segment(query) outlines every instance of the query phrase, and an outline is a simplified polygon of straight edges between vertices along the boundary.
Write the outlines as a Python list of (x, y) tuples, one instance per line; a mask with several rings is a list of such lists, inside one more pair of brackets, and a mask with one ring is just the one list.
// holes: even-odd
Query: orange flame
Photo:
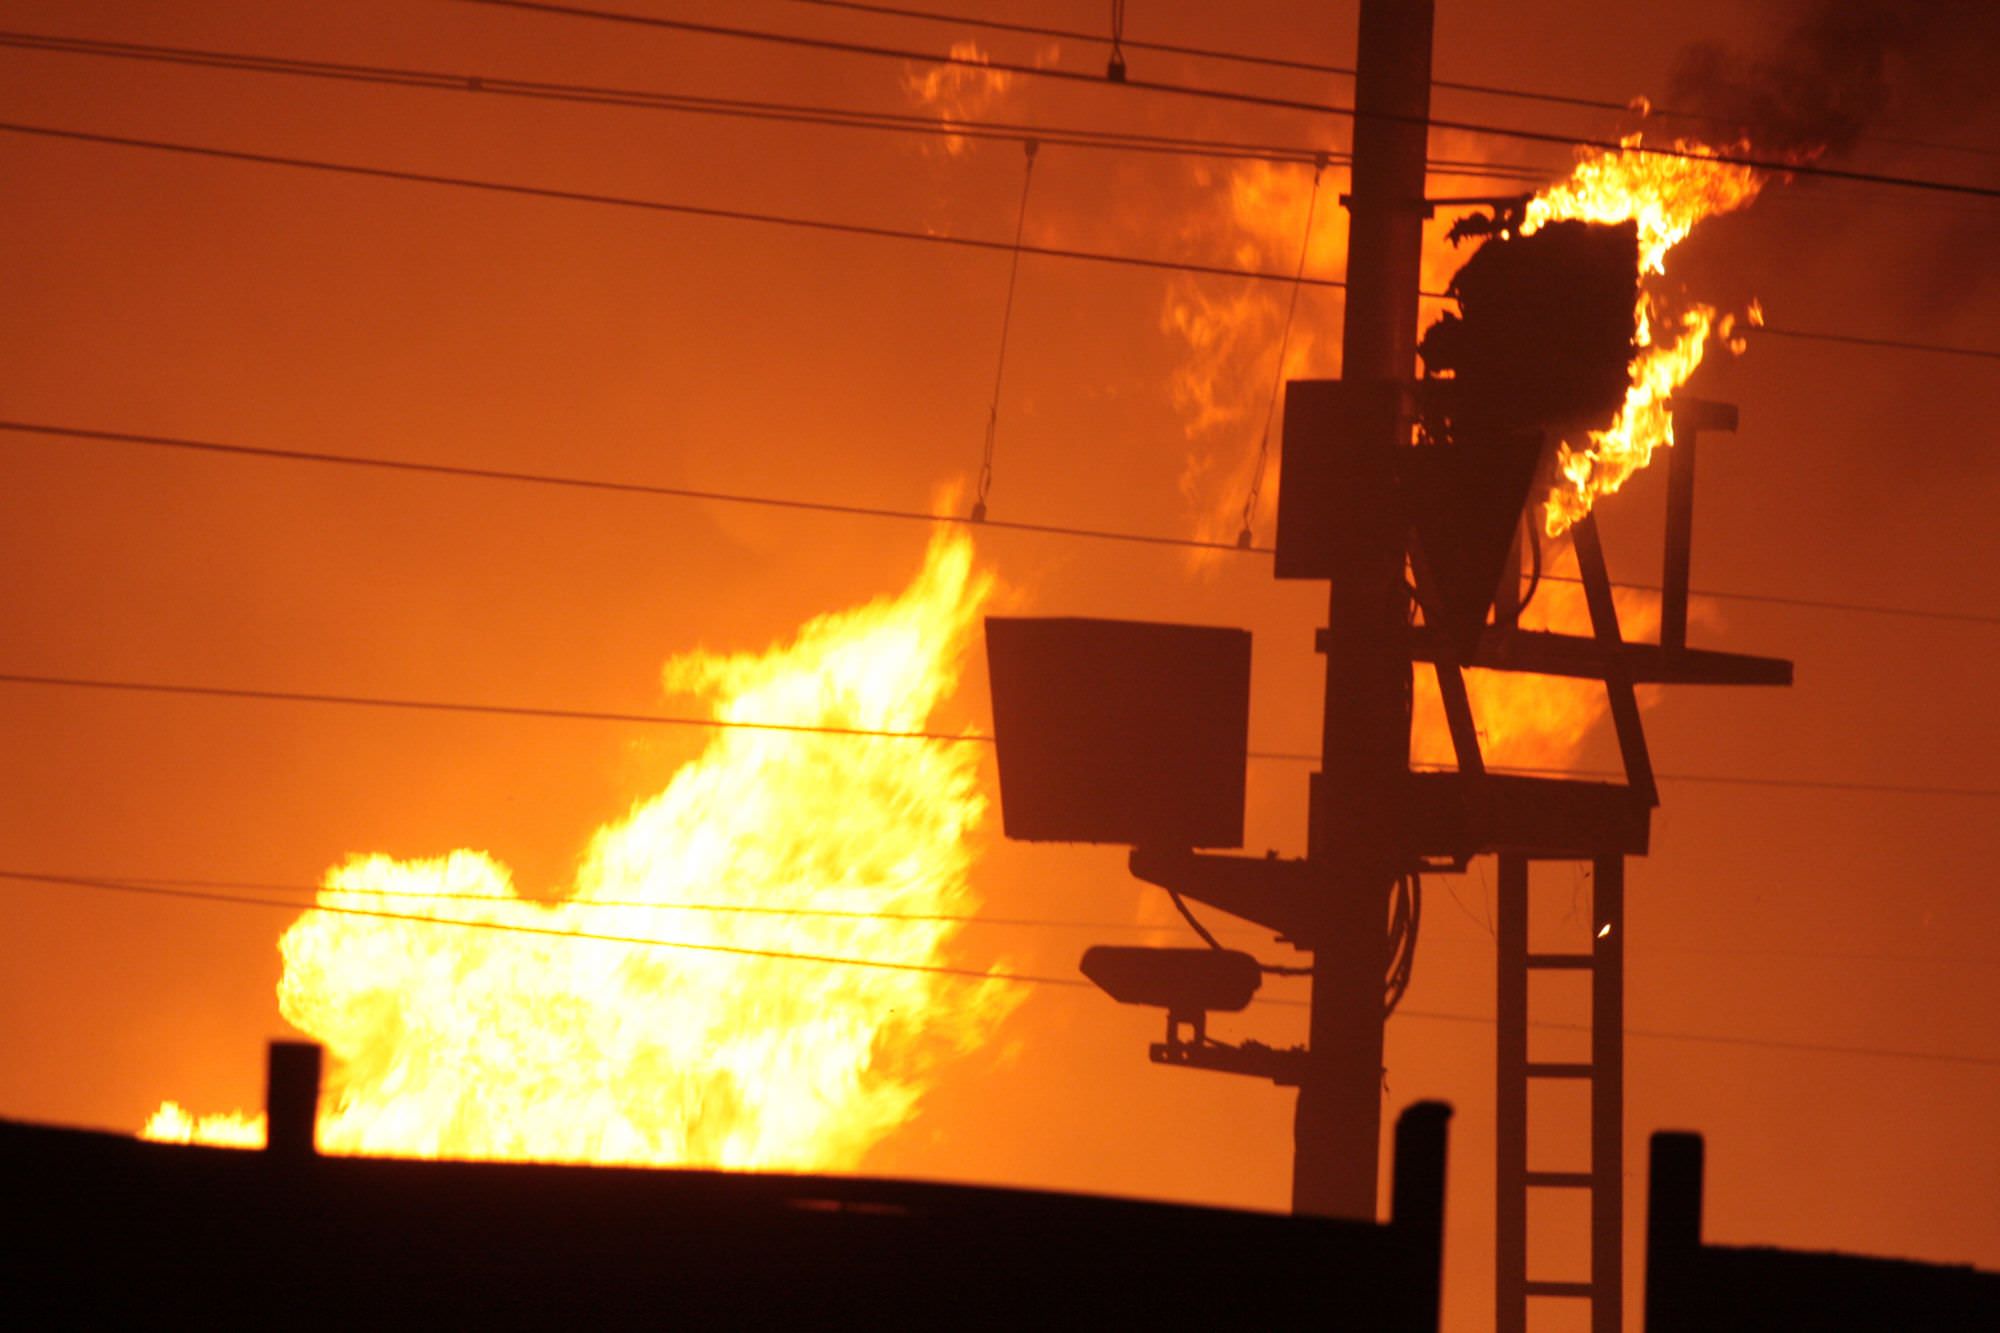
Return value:
[[(952, 43), (948, 61), (931, 64), (924, 69), (906, 68), (903, 79), (904, 92), (912, 101), (937, 112), (944, 127), (983, 116), (1002, 100), (1016, 77), (1011, 71), (986, 69), (991, 59), (974, 41), (965, 40)], [(965, 152), (970, 142), (961, 135), (947, 133), (941, 137), (945, 153), (955, 156)]]
[[(357, 855), (327, 874), (317, 905), (533, 929), (529, 934), (308, 910), (282, 936), (281, 1013), (327, 1047), (335, 1066), (318, 1136), (325, 1152), (827, 1170), (854, 1169), (869, 1147), (912, 1117), (941, 1060), (982, 1040), (1016, 1001), (1005, 983), (938, 974), (961, 923), (907, 916), (969, 913), (976, 904), (967, 880), (985, 802), (977, 787), (978, 746), (942, 740), (724, 729), (658, 793), (594, 835), (567, 898), (543, 903), (518, 897), (506, 865), (469, 849), (428, 861)], [(792, 641), (756, 655), (686, 654), (665, 667), (668, 688), (707, 696), (718, 720), (917, 732), (954, 687), (991, 578), (974, 570), (970, 541), (950, 534), (934, 541), (923, 570), (903, 594), (808, 622)], [(196, 1117), (168, 1102), (142, 1132), (148, 1138), (242, 1145), (262, 1141), (260, 1117)], [(840, 965), (755, 955), (758, 951), (878, 960), (910, 969)], [(808, 909), (844, 916), (672, 909), (689, 901), (720, 907)], [(743, 954), (647, 944), (657, 938)]]
[[(1640, 152), (1641, 135), (1624, 136), (1620, 150), (1601, 150), (1583, 157), (1566, 180), (1544, 189), (1529, 203), (1521, 230), (1525, 236), (1556, 220), (1638, 224), (1640, 277), (1664, 275), (1666, 256), (1706, 217), (1744, 207), (1756, 199), (1769, 177), (1751, 168), (1716, 159), (1717, 149), (1678, 140), (1674, 147), (1695, 157), (1667, 157)], [(1544, 508), (1544, 527), (1549, 536), (1558, 536), (1589, 512), (1597, 497), (1615, 492), (1650, 461), (1654, 448), (1674, 442), (1668, 400), (1700, 365), (1712, 334), (1719, 334), (1734, 352), (1740, 345), (1730, 340), (1732, 319), (1701, 303), (1671, 315), (1653, 291), (1642, 289), (1637, 310), (1636, 353), (1623, 409), (1610, 427), (1588, 433), (1588, 444), (1579, 450), (1566, 441), (1557, 446), (1557, 478)]]
[[(1495, 768), (1571, 769), (1584, 757), (1586, 745), (1609, 710), (1608, 694), (1602, 682), (1473, 668), (1464, 673), (1470, 704), (1485, 763)], [(1566, 545), (1551, 557), (1549, 572), (1523, 616), (1522, 627), (1591, 634), (1585, 595), (1576, 581), (1575, 552)], [(1421, 667), (1414, 674), (1412, 757), (1421, 766), (1451, 766), (1456, 760), (1434, 673)], [(1612, 590), (1622, 637), (1632, 642), (1653, 638), (1659, 625), (1659, 601), (1636, 589)], [(1637, 693), (1642, 708), (1651, 706), (1658, 689), (1642, 686)], [(1697, 617), (1709, 615), (1707, 607), (1696, 607)]]

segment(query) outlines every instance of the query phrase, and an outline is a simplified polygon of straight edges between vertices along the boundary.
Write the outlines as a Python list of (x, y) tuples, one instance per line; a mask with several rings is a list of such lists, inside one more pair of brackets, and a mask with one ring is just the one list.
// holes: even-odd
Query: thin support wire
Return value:
[(1126, 0), (1111, 0), (1111, 48), (1107, 64), (1106, 78), (1112, 82), (1121, 83), (1126, 81), (1127, 68), (1122, 45)]
[(1271, 431), (1277, 402), (1282, 387), (1285, 359), (1307, 260), (1318, 195), (1324, 170), (1328, 162), (1327, 154), (1322, 153), (1315, 156), (1311, 193), (1288, 305), (1282, 331), (1264, 425), (1244, 507), (1236, 546), (1247, 550), (1253, 543), (1253, 524), (1269, 459)]
[(1021, 254), (1021, 245), (1038, 145), (1037, 140), (1030, 138), (1023, 141), (1025, 159), (1023, 180), (1012, 247), (1012, 255), (997, 356), (996, 367), (975, 502), (970, 512), (971, 521), (983, 523), (987, 514), (987, 502), (992, 482), (999, 404)]

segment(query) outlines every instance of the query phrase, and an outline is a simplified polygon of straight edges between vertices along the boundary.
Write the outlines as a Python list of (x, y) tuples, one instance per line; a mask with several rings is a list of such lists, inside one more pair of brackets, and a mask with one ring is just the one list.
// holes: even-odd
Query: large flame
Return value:
[[(1599, 150), (1582, 158), (1567, 179), (1544, 189), (1529, 202), (1521, 232), (1529, 235), (1548, 222), (1571, 219), (1610, 224), (1635, 222), (1639, 232), (1640, 277), (1664, 275), (1666, 256), (1706, 217), (1744, 207), (1757, 198), (1768, 176), (1751, 168), (1719, 159), (1715, 148), (1679, 140), (1674, 148), (1693, 156), (1675, 157), (1640, 152), (1641, 135), (1622, 138), (1620, 150)], [(1549, 536), (1558, 536), (1589, 512), (1597, 497), (1615, 492), (1650, 461), (1654, 448), (1673, 444), (1670, 398), (1700, 365), (1712, 335), (1740, 351), (1740, 344), (1731, 340), (1733, 319), (1702, 303), (1671, 313), (1654, 290), (1642, 287), (1637, 313), (1637, 347), (1624, 406), (1611, 427), (1590, 433), (1582, 449), (1564, 441), (1557, 450), (1557, 479), (1544, 508), (1544, 526)]]
[[(1189, 445), (1179, 486), (1193, 514), (1194, 534), (1199, 540), (1227, 542), (1237, 537), (1254, 479), (1261, 481), (1249, 522), (1255, 534), (1268, 540), (1274, 523), (1282, 441), (1282, 415), (1271, 415), (1270, 457), (1260, 449), (1264, 424), (1273, 407), (1272, 382), (1336, 373), (1340, 355), (1339, 297), (1308, 287), (1285, 337), (1285, 315), (1293, 294), (1282, 284), (1181, 274), (1165, 287), (1159, 325), (1174, 358), (1167, 389)], [(1202, 161), (1188, 170), (1200, 204), (1174, 216), (1175, 231), (1189, 254), (1226, 254), (1242, 268), (1292, 272), (1305, 242), (1304, 274), (1311, 279), (1336, 276), (1344, 269), (1349, 215), (1339, 198), (1346, 188), (1346, 165), (1332, 162), (1322, 174), (1315, 201), (1311, 164), (1249, 160), (1221, 169)], [(1447, 284), (1457, 263), (1442, 244), (1443, 220), (1423, 249), (1421, 287), (1436, 292)], [(1433, 151), (1457, 156), (1477, 154), (1481, 140), (1440, 129), (1433, 135)], [(1119, 222), (1133, 238), (1155, 235), (1162, 224), (1158, 210), (1135, 208)], [(1442, 169), (1432, 178), (1450, 192), (1459, 178)], [(1213, 559), (1213, 552), (1193, 552), (1190, 561), (1199, 567)], [(1473, 177), (1466, 188), (1491, 188), (1483, 178)]]
[[(325, 1152), (807, 1169), (853, 1169), (870, 1146), (911, 1117), (941, 1059), (982, 1039), (1013, 1003), (1013, 987), (949, 973), (956, 922), (908, 918), (970, 913), (971, 836), (985, 809), (976, 781), (979, 746), (947, 741), (728, 728), (662, 790), (595, 834), (567, 897), (549, 904), (518, 897), (506, 865), (467, 849), (430, 861), (358, 855), (327, 874), (317, 906), (494, 924), (513, 932), (309, 910), (282, 935), (281, 1013), (326, 1046), (335, 1064), (318, 1137)], [(969, 541), (949, 535), (934, 541), (923, 571), (903, 594), (809, 622), (791, 642), (757, 655), (690, 654), (667, 664), (668, 687), (709, 697), (718, 720), (918, 732), (952, 689), (991, 579), (974, 571)], [(244, 1115), (196, 1117), (168, 1102), (145, 1128), (146, 1137), (240, 1145), (262, 1141), (263, 1125)], [(838, 965), (766, 953), (875, 960), (891, 967)], [(670, 910), (688, 901), (753, 911)]]

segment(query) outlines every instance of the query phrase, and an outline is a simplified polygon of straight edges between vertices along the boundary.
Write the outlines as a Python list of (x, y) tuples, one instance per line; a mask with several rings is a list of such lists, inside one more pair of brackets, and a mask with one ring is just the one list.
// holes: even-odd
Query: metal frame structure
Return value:
[[(1728, 405), (1681, 398), (1671, 404), (1679, 440), (1670, 450), (1660, 635), (1656, 644), (1627, 643), (1620, 633), (1595, 517), (1586, 516), (1574, 529), (1579, 570), (1594, 632), (1588, 640), (1518, 628), (1518, 607), (1503, 604), (1473, 658), (1480, 667), (1603, 680), (1627, 779), (1603, 793), (1628, 812), (1623, 820), (1595, 816), (1573, 800), (1556, 838), (1546, 823), (1534, 828), (1521, 824), (1498, 852), (1496, 1095), (1495, 1295), (1496, 1333), (1524, 1333), (1531, 1297), (1589, 1300), (1595, 1333), (1615, 1333), (1621, 1326), (1624, 1297), (1623, 1264), (1625, 856), (1646, 853), (1650, 810), (1659, 803), (1634, 687), (1635, 682), (1789, 686), (1793, 669), (1788, 661), (1690, 649), (1687, 643), (1695, 459), (1702, 430), (1735, 430), (1737, 413)], [(1590, 951), (1534, 951), (1529, 940), (1530, 864), (1558, 860), (1586, 860), (1593, 874)], [(1530, 976), (1561, 971), (1584, 971), (1590, 978), (1590, 1059), (1585, 1062), (1536, 1061), (1529, 1056)], [(1531, 1278), (1528, 1257), (1528, 1198), (1536, 1190), (1588, 1191), (1592, 1221), (1587, 1278)], [(1590, 1089), (1588, 1169), (1535, 1171), (1530, 1164), (1529, 1088), (1547, 1079), (1583, 1081)], [(1448, 713), (1465, 707), (1459, 668), (1432, 651)], [(1479, 774), (1476, 735), (1468, 712), (1453, 722), (1453, 736), (1470, 733), (1469, 749), (1461, 747), (1460, 774)]]
[[(1528, 473), (1466, 472), (1451, 491), (1426, 492), (1411, 438), (1440, 382), (1414, 380), (1430, 72), (1433, 0), (1361, 0), (1355, 133), (1341, 379), (1288, 384), (1274, 576), (1329, 582), (1321, 770), (1310, 779), (1307, 856), (1299, 861), (1208, 853), (1180, 820), (1130, 839), (1115, 831), (1088, 840), (1128, 843), (1135, 877), (1266, 927), (1313, 957), (1308, 1043), (1288, 1050), (1183, 1038), (1177, 1025), (1149, 1053), (1156, 1063), (1261, 1077), (1299, 1088), (1294, 1137), (1293, 1211), (1365, 1220), (1376, 1214), (1389, 906), (1406, 883), (1419, 871), (1461, 872), (1480, 854), (1500, 857), (1496, 1239), (1497, 1333), (1522, 1333), (1530, 1297), (1587, 1298), (1595, 1333), (1617, 1331), (1622, 1318), (1624, 858), (1647, 853), (1657, 791), (1634, 684), (1790, 685), (1790, 662), (1689, 648), (1687, 632), (1696, 439), (1703, 430), (1734, 430), (1734, 408), (1685, 398), (1671, 404), (1678, 441), (1670, 450), (1660, 640), (1631, 644), (1621, 634), (1596, 519), (1586, 515), (1572, 530), (1591, 633), (1574, 635), (1520, 628), (1519, 547), (1505, 567), (1506, 511), (1522, 503)], [(1603, 681), (1622, 760), (1622, 784), (1488, 772), (1463, 673), (1472, 667)], [(1527, 935), (1529, 863), (1536, 861), (1585, 861), (1593, 867), (1595, 931), (1589, 952), (1531, 952)], [(1591, 1194), (1591, 1264), (1587, 1280), (1531, 1280), (1527, 1272), (1529, 1190), (1583, 1190)], [(1527, 1088), (1536, 1080), (1587, 1081), (1591, 1093), (1589, 1170), (1530, 1171)], [(1529, 976), (1567, 969), (1591, 978), (1591, 1059), (1573, 1063), (1529, 1060)], [(1409, 770), (1412, 674), (1418, 661), (1434, 667), (1457, 764), (1450, 772)], [(1511, 428), (1499, 446), (1530, 461), (1543, 436)], [(1423, 465), (1480, 458), (1435, 452)], [(1450, 549), (1468, 531), (1487, 546)], [(1424, 549), (1426, 532), (1443, 568), (1435, 570)], [(1478, 526), (1453, 525), (1470, 508)]]

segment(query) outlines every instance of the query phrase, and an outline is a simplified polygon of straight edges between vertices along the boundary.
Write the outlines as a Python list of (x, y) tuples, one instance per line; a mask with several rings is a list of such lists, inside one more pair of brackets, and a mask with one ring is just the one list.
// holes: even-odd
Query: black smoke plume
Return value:
[(1990, 65), (2000, 51), (2000, 3), (1995, 0), (1815, 0), (1795, 7), (1793, 20), (1778, 31), (1768, 50), (1752, 55), (1706, 41), (1684, 49), (1675, 66), (1667, 106), (1720, 121), (1724, 139), (1746, 138), (1758, 151), (1806, 159), (1847, 154), (1868, 134), (1917, 132), (1969, 142), (1966, 136), (1949, 132), (1969, 120), (1991, 124)]

